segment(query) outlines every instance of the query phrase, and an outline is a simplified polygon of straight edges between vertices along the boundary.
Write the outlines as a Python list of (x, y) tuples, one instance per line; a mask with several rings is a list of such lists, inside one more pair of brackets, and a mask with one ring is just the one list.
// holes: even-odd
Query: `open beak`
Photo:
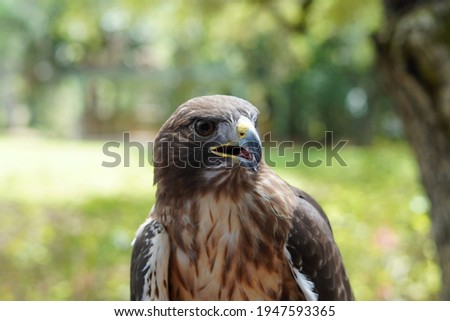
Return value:
[(247, 119), (239, 120), (236, 128), (238, 139), (234, 142), (230, 142), (216, 146), (210, 148), (210, 151), (216, 155), (222, 157), (234, 158), (239, 160), (241, 165), (246, 168), (252, 168), (256, 171), (261, 160), (262, 152), (262, 147), (260, 138), (253, 124)]

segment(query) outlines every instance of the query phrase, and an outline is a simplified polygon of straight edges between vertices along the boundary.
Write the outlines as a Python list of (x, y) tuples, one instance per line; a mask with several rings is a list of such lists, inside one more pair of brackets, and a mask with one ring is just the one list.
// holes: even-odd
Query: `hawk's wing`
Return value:
[(286, 246), (286, 256), (290, 261), (293, 274), (302, 291), (309, 300), (319, 299), (320, 300), (352, 300), (353, 296), (352, 292), (341, 257), (339, 250), (334, 240), (331, 228), (328, 220), (325, 214), (319, 205), (310, 195), (296, 188), (291, 186), (292, 189), (298, 198), (298, 203), (294, 211), (292, 221), (292, 226)]
[(169, 300), (168, 279), (168, 270), (170, 247), (169, 239), (165, 229), (156, 219), (148, 218), (140, 227), (137, 232), (133, 245), (130, 274), (130, 296), (131, 300)]

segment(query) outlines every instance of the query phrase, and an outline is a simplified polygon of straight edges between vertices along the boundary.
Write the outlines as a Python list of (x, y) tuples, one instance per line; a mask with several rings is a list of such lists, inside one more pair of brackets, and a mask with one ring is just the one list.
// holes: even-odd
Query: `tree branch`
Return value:
[(276, 5), (276, 1), (265, 1), (263, 0), (259, 2), (262, 4), (267, 4), (270, 11), (274, 17), (282, 27), (291, 31), (304, 34), (307, 30), (307, 19), (313, 0), (299, 0), (299, 12), (297, 21), (291, 21), (284, 16), (280, 11)]

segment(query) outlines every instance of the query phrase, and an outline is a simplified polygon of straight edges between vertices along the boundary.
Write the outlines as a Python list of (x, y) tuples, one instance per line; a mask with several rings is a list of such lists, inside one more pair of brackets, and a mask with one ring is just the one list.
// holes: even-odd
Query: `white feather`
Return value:
[[(144, 271), (148, 268), (147, 272), (144, 277), (144, 284), (142, 296), (142, 300), (149, 300), (154, 301), (165, 300), (169, 300), (168, 285), (168, 272), (169, 262), (170, 244), (168, 235), (164, 227), (160, 226), (160, 231), (155, 230), (155, 234), (151, 239), (146, 235), (146, 240), (148, 243), (148, 253), (144, 256), (148, 259), (143, 270)], [(152, 219), (148, 219), (139, 227), (136, 237), (140, 235), (148, 224), (153, 224), (156, 222)], [(157, 288), (159, 292), (155, 292)]]
[(314, 284), (313, 282), (309, 280), (307, 276), (301, 273), (299, 269), (294, 267), (292, 262), (292, 258), (291, 255), (286, 247), (284, 249), (284, 253), (286, 257), (288, 260), (291, 270), (292, 273), (299, 287), (305, 296), (306, 300), (311, 301), (317, 301), (318, 299), (318, 294), (314, 292)]

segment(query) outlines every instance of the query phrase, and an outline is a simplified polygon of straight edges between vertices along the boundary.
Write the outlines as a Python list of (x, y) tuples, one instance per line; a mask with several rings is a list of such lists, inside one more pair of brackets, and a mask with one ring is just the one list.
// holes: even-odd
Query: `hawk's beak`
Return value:
[(246, 118), (242, 118), (237, 122), (236, 130), (238, 139), (236, 141), (216, 146), (210, 148), (210, 151), (216, 155), (224, 157), (239, 159), (241, 166), (257, 170), (262, 154), (262, 146), (260, 138), (256, 130), (251, 121)]

